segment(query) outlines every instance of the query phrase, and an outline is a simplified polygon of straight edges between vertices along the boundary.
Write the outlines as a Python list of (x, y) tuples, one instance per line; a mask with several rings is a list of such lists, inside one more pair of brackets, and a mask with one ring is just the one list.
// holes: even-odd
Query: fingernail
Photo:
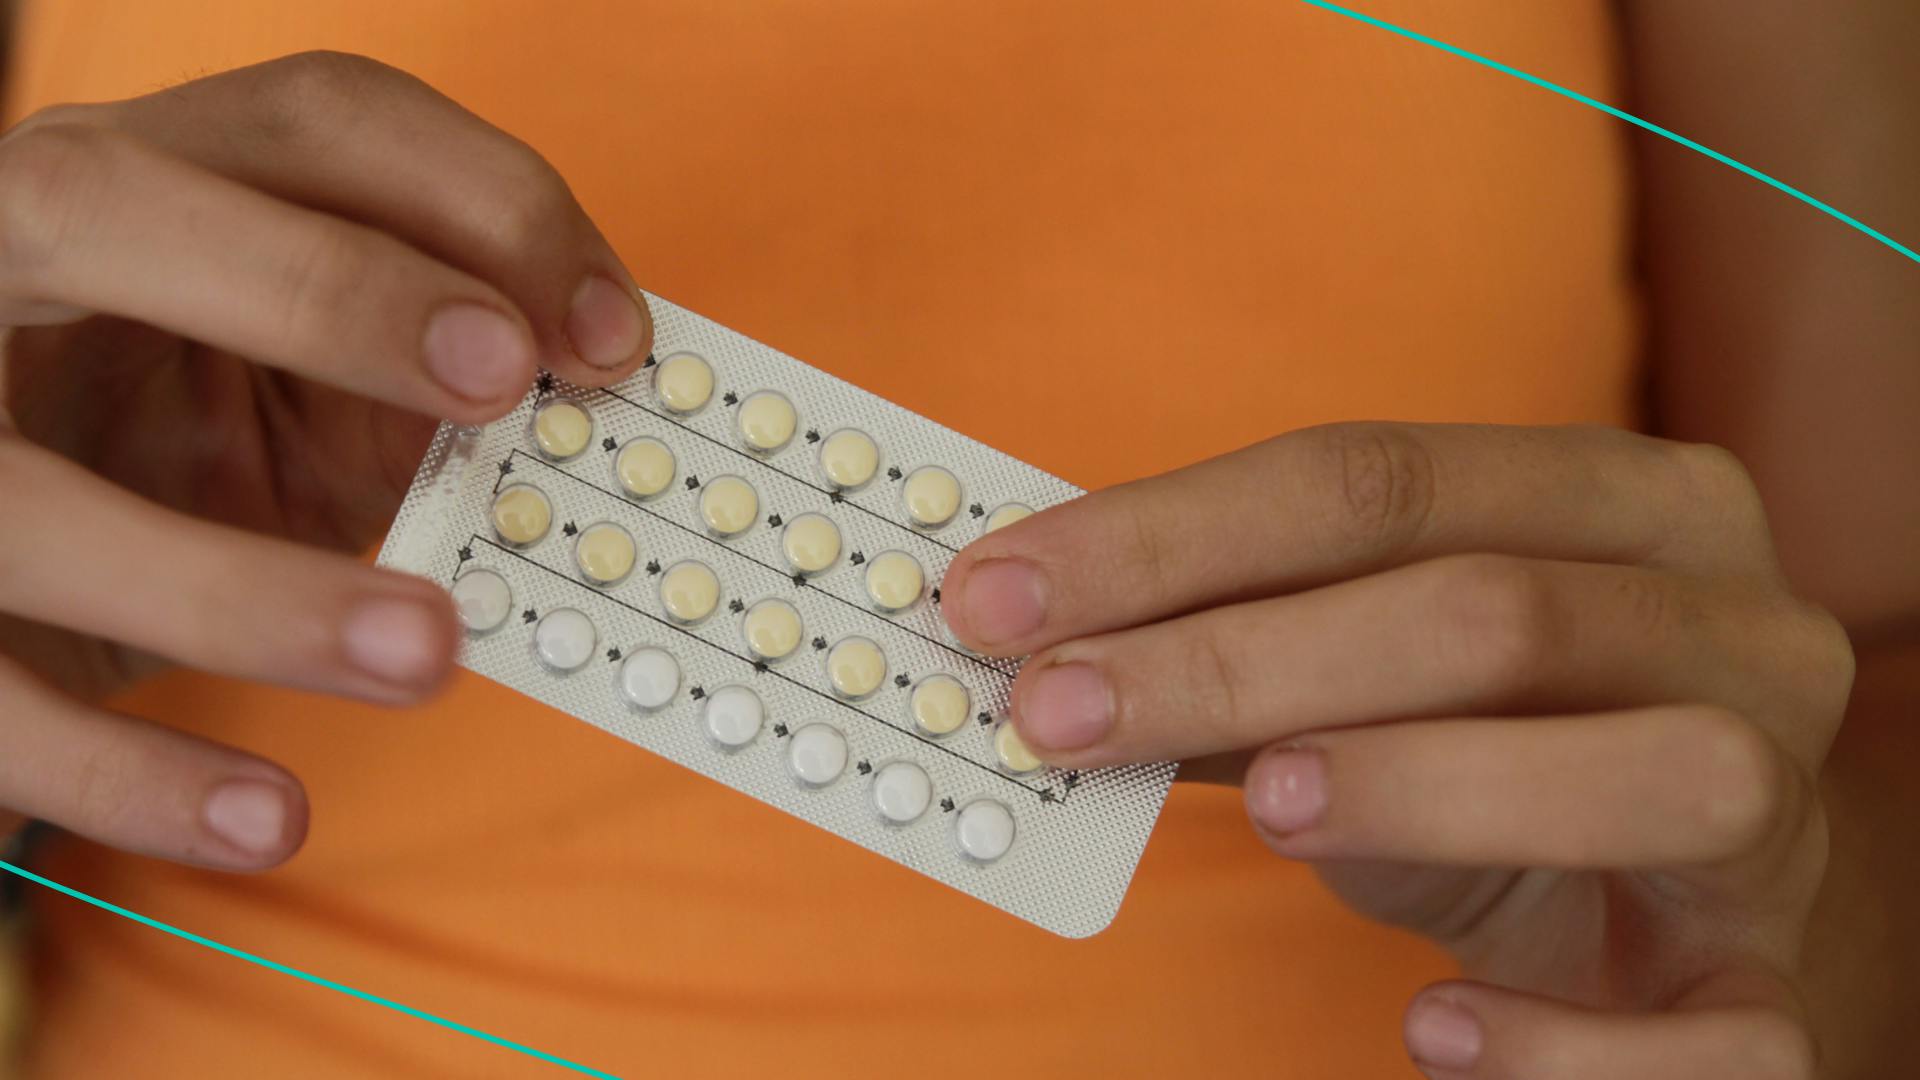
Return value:
[(1246, 782), (1246, 795), (1249, 811), (1257, 823), (1271, 832), (1289, 834), (1307, 829), (1318, 823), (1326, 811), (1327, 799), (1324, 758), (1320, 753), (1310, 750), (1288, 750), (1263, 755), (1252, 768)]
[(1459, 1070), (1473, 1067), (1481, 1054), (1483, 1033), (1481, 1024), (1472, 1012), (1456, 1003), (1425, 997), (1412, 1006), (1405, 1024), (1405, 1039), (1410, 1054), (1417, 1064), (1433, 1068)]
[(420, 686), (434, 681), (445, 661), (440, 622), (422, 603), (410, 600), (382, 598), (364, 602), (348, 616), (343, 629), (344, 650), (349, 661), (364, 672), (384, 681), (405, 686)]
[(256, 780), (231, 780), (218, 785), (205, 799), (202, 809), (203, 820), (209, 830), (231, 845), (254, 855), (267, 856), (278, 853), (286, 846), (287, 794), (280, 786)]
[(614, 368), (631, 359), (641, 347), (646, 331), (646, 321), (637, 299), (631, 291), (602, 276), (589, 275), (575, 290), (564, 328), (576, 353), (588, 363), (600, 368)]
[(1044, 668), (1021, 692), (1018, 702), (1019, 732), (1030, 745), (1041, 750), (1069, 751), (1089, 747), (1101, 740), (1113, 726), (1111, 693), (1106, 681), (1097, 669), (1087, 663), (1068, 663)]
[(988, 645), (1015, 642), (1036, 633), (1042, 626), (1045, 616), (1045, 582), (1037, 568), (1023, 560), (1000, 558), (979, 563), (967, 578), (961, 602), (964, 606), (963, 621), (968, 632), (978, 643)]
[(476, 303), (454, 303), (441, 308), (429, 320), (423, 343), (424, 363), (432, 377), (451, 392), (471, 400), (488, 401), (519, 393), (531, 376), (534, 360), (532, 343), (523, 330), (504, 314)]

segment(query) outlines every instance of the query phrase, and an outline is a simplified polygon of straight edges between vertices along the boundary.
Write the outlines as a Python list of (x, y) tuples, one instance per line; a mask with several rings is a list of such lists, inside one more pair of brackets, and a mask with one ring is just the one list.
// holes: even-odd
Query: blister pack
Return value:
[(1175, 774), (1171, 762), (1075, 772), (1041, 766), (1005, 719), (1017, 661), (979, 656), (956, 643), (939, 614), (939, 583), (952, 556), (972, 538), (1079, 494), (1074, 486), (652, 295), (655, 351), (636, 375), (608, 389), (580, 389), (544, 374), (513, 413), (484, 427), (441, 425), (378, 559), (449, 587), (467, 630), (463, 666), (1056, 933), (1077, 938), (1102, 930), (1114, 917)]

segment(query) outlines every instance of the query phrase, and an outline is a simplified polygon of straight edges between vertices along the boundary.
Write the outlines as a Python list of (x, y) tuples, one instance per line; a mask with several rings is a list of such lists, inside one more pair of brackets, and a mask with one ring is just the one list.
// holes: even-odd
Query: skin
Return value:
[[(1296, 432), (1212, 461), (1094, 494), (992, 534), (960, 553), (943, 584), (947, 620), (961, 640), (993, 655), (1033, 654), (1014, 688), (1013, 722), (1042, 759), (1074, 767), (1184, 757), (1187, 777), (1243, 783), (1251, 824), (1279, 856), (1306, 860), (1357, 911), (1431, 935), (1457, 954), (1465, 977), (1424, 989), (1410, 1003), (1404, 1031), (1414, 1063), (1435, 1080), (1887, 1076), (1907, 1069), (1917, 950), (1901, 916), (1920, 898), (1913, 874), (1885, 855), (1920, 834), (1911, 770), (1920, 739), (1911, 721), (1920, 692), (1920, 490), (1911, 473), (1920, 456), (1920, 315), (1912, 263), (1720, 167), (1665, 143), (1638, 148), (1658, 438), (1613, 431), (1353, 424)], [(1920, 235), (1919, 167), (1920, 77), (1909, 61), (1920, 36), (1920, 12), (1907, 3), (1859, 2), (1847, 14), (1782, 2), (1627, 5), (1634, 103), (1643, 114), (1818, 191), (1899, 238)]]
[[(1014, 723), (1044, 759), (1077, 766), (1184, 757), (1187, 777), (1245, 784), (1250, 822), (1280, 856), (1308, 860), (1356, 910), (1437, 937), (1460, 956), (1465, 977), (1422, 990), (1407, 1012), (1409, 1054), (1433, 1078), (1878, 1076), (1895, 1068), (1898, 942), (1866, 914), (1897, 908), (1912, 886), (1861, 856), (1859, 838), (1920, 820), (1888, 759), (1911, 750), (1913, 627), (1920, 624), (1920, 487), (1911, 484), (1920, 336), (1911, 265), (1735, 175), (1654, 145), (1640, 162), (1659, 437), (1617, 431), (1353, 424), (1290, 433), (1223, 458), (1102, 492), (994, 533), (961, 553), (942, 586), (953, 631), (983, 652), (1035, 655), (1015, 687)], [(589, 386), (622, 378), (646, 352), (646, 320), (569, 313), (587, 280), (633, 295), (619, 262), (539, 158), (405, 76), (357, 58), (318, 54), (245, 69), (130, 102), (43, 112), (0, 141), (0, 316), (11, 326), (5, 385), (16, 431), (0, 442), (6, 490), (42, 495), (74, 526), (0, 550), (1, 638), (0, 804), (128, 849), (235, 870), (268, 867), (298, 848), (306, 812), (297, 780), (271, 764), (86, 705), (156, 658), (399, 704), (428, 695), (447, 673), (455, 635), (446, 600), (428, 585), (287, 542), (292, 536), (359, 551), (384, 527), (436, 415), (483, 421), (517, 402), (536, 363)], [(1897, 0), (1873, 0), (1847, 21), (1768, 1), (1628, 7), (1635, 105), (1655, 118), (1796, 180), (1904, 152), (1887, 133), (1920, 130), (1908, 57), (1920, 34)], [(1831, 197), (1897, 236), (1920, 235), (1910, 156), (1870, 175), (1833, 176)], [(172, 569), (163, 581), (43, 572), (136, 529)], [(496, 312), (510, 327), (492, 351), (464, 342), (450, 368), (429, 363), (432, 315), (456, 305)], [(454, 393), (445, 375), (503, 356), (485, 392)], [(1867, 123), (1831, 125), (1862, 100), (1886, 103)], [(274, 588), (273, 617), (253, 613), (263, 581)], [(1238, 508), (1217, 534), (1203, 510)]]

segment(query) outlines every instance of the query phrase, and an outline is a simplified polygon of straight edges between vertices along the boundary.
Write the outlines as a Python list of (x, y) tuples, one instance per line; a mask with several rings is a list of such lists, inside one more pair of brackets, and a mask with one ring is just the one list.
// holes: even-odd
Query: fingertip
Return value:
[(358, 600), (348, 611), (341, 628), (342, 652), (348, 664), (380, 687), (379, 698), (398, 704), (418, 702), (433, 696), (445, 683), (453, 671), (461, 632), (451, 599), (443, 590), (421, 579), (395, 574), (396, 586)]
[(201, 802), (201, 822), (220, 846), (215, 858), (223, 868), (238, 870), (266, 870), (284, 863), (303, 846), (309, 828), (309, 804), (301, 783), (285, 771), (261, 761), (255, 767), (216, 783)]
[(574, 378), (586, 385), (603, 386), (630, 375), (650, 351), (653, 337), (653, 322), (645, 296), (619, 276), (594, 272), (584, 277), (573, 289), (562, 329), (579, 374)]
[(1462, 984), (1450, 982), (1429, 986), (1413, 998), (1403, 1016), (1403, 1041), (1414, 1064), (1434, 1080), (1465, 1076), (1478, 1064), (1484, 1047), (1485, 1028), (1477, 1012), (1463, 1001)]
[(951, 567), (942, 583), (942, 609), (957, 639), (968, 647), (985, 654), (1011, 656), (1027, 652), (1026, 644), (1034, 640), (1045, 624), (1047, 613), (1047, 582), (1040, 568), (1027, 560), (1004, 556), (995, 556), (957, 563), (958, 578)]
[(422, 362), (429, 377), (449, 394), (440, 412), (456, 423), (483, 423), (504, 415), (521, 400), (534, 377), (538, 351), (531, 331), (518, 315), (489, 304), (463, 300), (442, 305), (429, 316), (421, 345)]

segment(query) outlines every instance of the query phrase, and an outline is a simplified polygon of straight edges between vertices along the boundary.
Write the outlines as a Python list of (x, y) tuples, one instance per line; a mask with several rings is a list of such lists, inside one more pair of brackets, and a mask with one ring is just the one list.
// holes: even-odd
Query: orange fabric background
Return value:
[[(1634, 421), (1636, 329), (1625, 248), (1626, 164), (1621, 134), (1600, 116), (1465, 63), (1298, 3), (665, 2), (65, 0), (25, 4), (9, 107), (137, 94), (205, 72), (318, 46), (365, 52), (411, 70), (553, 159), (645, 286), (1089, 488), (1183, 464), (1295, 426), (1360, 416), (1526, 423)], [(623, 1075), (1134, 1075), (1196, 1067), (1223, 1077), (1409, 1077), (1396, 1030), (1406, 997), (1449, 967), (1437, 950), (1344, 913), (1305, 869), (1270, 858), (1249, 834), (1234, 792), (1177, 787), (1116, 925), (1090, 942), (1060, 940), (471, 675), (430, 708), (391, 712), (181, 673), (134, 694), (129, 708), (273, 755), (306, 778), (316, 807), (309, 848), (283, 871), (252, 878), (194, 872), (63, 843), (44, 862), (57, 879), (221, 940)], [(34, 1077), (560, 1076), (528, 1060), (42, 895)], [(1604, 2), (1422, 4), (1373, 0), (1367, 10), (1615, 100), (1613, 27)], [(1099, 436), (1115, 412), (1138, 418), (1124, 441)]]

